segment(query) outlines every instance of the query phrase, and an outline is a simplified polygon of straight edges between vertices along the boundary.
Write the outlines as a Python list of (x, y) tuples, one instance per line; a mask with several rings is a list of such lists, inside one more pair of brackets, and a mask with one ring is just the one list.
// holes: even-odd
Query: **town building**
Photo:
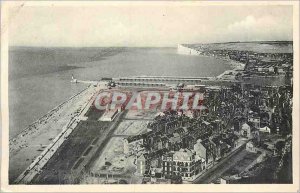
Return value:
[(124, 154), (129, 155), (135, 155), (139, 152), (142, 152), (144, 149), (143, 145), (144, 143), (144, 135), (139, 135), (135, 136), (131, 136), (127, 138), (124, 138), (123, 140)]
[(146, 161), (147, 161), (144, 155), (145, 154), (141, 154), (138, 158), (137, 156), (136, 163), (136, 174), (142, 176), (145, 174), (146, 170)]
[(259, 132), (266, 133), (270, 134), (271, 133), (271, 129), (267, 126), (261, 128), (260, 127)]
[(257, 153), (257, 149), (252, 141), (249, 141), (246, 145), (246, 150), (253, 153)]
[(240, 132), (240, 136), (250, 139), (248, 138), (252, 138), (251, 126), (250, 128), (249, 124), (245, 123), (244, 123), (241, 128)]
[(179, 151), (171, 152), (167, 154), (163, 155), (162, 159), (163, 163), (163, 172), (165, 176), (170, 176), (174, 175), (177, 176), (181, 176), (183, 181), (193, 181), (200, 172), (204, 169), (205, 165), (205, 161), (203, 158), (196, 156), (196, 152), (192, 150), (186, 149), (180, 149)]
[(261, 128), (260, 127), (260, 118), (257, 114), (253, 113), (251, 115), (250, 113), (248, 117), (248, 121), (250, 124), (251, 122), (253, 126), (257, 129)]

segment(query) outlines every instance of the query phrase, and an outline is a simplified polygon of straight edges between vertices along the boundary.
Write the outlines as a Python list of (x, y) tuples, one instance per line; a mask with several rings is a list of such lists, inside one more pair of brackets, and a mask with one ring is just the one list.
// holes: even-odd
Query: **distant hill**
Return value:
[(247, 51), (251, 51), (261, 53), (293, 53), (293, 42), (291, 41), (254, 41), (252, 42), (229, 42), (219, 43), (199, 44), (185, 44), (189, 47), (197, 49), (216, 50), (232, 50)]

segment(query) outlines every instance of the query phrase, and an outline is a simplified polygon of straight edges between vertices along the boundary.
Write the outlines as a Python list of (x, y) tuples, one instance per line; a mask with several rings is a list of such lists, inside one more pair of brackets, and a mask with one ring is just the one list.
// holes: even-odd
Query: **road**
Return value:
[(246, 144), (244, 144), (240, 146), (240, 147), (230, 154), (225, 158), (224, 158), (219, 162), (213, 166), (207, 171), (196, 179), (195, 180), (193, 183), (196, 184), (208, 184), (220, 177), (220, 176), (235, 165), (238, 161), (242, 159), (244, 154), (243, 150), (245, 149)]

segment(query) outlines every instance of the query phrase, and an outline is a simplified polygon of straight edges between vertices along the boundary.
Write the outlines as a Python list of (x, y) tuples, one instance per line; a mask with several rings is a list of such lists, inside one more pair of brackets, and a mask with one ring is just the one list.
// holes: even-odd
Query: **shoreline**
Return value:
[[(245, 69), (246, 64), (240, 63), (242, 62), (235, 61), (225, 57), (219, 56), (209, 56), (207, 57), (212, 57), (218, 59), (224, 60), (224, 61), (228, 62), (229, 66), (233, 69), (227, 70), (226, 70), (222, 73), (214, 77), (217, 80), (223, 79), (226, 80), (231, 79), (235, 79), (236, 73), (237, 75), (238, 71), (240, 71)], [(223, 77), (229, 74), (230, 73), (231, 73), (230, 77)]]
[[(84, 91), (88, 89), (88, 87), (87, 87), (82, 90), (69, 98), (61, 103), (50, 110), (45, 114), (39, 118), (37, 119), (33, 122), (23, 129), (21, 131), (19, 134), (17, 134), (10, 139), (9, 140), (9, 144), (17, 138), (21, 136), (21, 137), (25, 137), (21, 135), (28, 130), (30, 131), (32, 129), (36, 129), (36, 124), (41, 124), (41, 121), (47, 121), (47, 119), (51, 118), (52, 114), (53, 113), (57, 112), (60, 108), (69, 102), (77, 96), (84, 92)], [(42, 120), (45, 118), (46, 118), (46, 120)], [(50, 117), (47, 117), (48, 116)]]
[(78, 93), (69, 98), (52, 109), (45, 115), (44, 115), (39, 119), (35, 121), (27, 127), (19, 134), (15, 137), (9, 141), (9, 153), (10, 157), (9, 162), (9, 180), (11, 184), (21, 173), (25, 171), (28, 166), (32, 164), (34, 160), (38, 158), (41, 154), (55, 139), (62, 131), (65, 125), (76, 113), (76, 109), (80, 108), (84, 108), (81, 103), (85, 101), (85, 98), (89, 97), (92, 91), (90, 85)]
[(201, 51), (179, 44), (178, 45), (177, 50), (177, 54), (191, 56), (199, 56), (204, 57), (213, 58), (221, 60), (228, 62), (229, 66), (234, 69), (226, 70), (220, 74), (214, 77), (216, 79), (222, 79), (222, 78), (226, 73), (231, 72), (235, 72), (238, 70), (244, 70), (246, 64), (233, 60), (225, 56), (220, 56), (216, 55), (216, 56), (209, 55), (205, 55), (201, 53)]
[[(80, 105), (75, 108), (76, 110), (74, 115), (72, 112), (70, 119), (68, 119), (66, 124), (62, 127), (61, 131), (47, 146), (34, 160), (27, 168), (26, 170), (21, 173), (15, 181), (15, 183), (27, 183), (31, 181), (35, 176), (37, 174), (38, 174), (43, 167), (48, 161), (55, 153), (58, 148), (62, 145), (65, 140), (72, 132), (75, 129), (79, 122), (78, 120), (83, 119), (83, 117), (88, 110), (90, 106), (93, 102), (96, 89), (88, 85), (87, 89), (82, 90), (86, 92), (88, 100), (80, 100)], [(92, 96), (89, 96), (89, 90), (93, 93)], [(83, 92), (80, 92), (77, 96), (81, 93)]]

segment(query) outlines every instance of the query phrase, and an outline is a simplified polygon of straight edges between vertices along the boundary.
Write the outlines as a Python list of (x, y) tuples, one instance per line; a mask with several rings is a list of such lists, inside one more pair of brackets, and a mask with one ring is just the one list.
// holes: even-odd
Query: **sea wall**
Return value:
[(178, 44), (177, 48), (177, 52), (178, 54), (187, 55), (200, 55), (201, 53), (200, 51), (181, 45), (183, 44)]

